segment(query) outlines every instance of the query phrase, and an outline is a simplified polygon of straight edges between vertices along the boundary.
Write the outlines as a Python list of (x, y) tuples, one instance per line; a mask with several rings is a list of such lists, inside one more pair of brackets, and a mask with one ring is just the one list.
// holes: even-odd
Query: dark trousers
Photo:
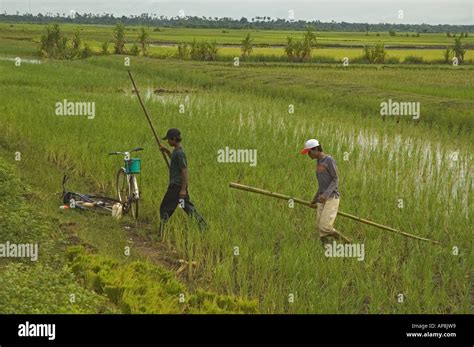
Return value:
[(203, 218), (196, 209), (192, 202), (190, 200), (188, 192), (185, 197), (181, 202), (179, 195), (181, 187), (177, 185), (169, 185), (164, 197), (160, 206), (160, 234), (164, 233), (163, 232), (165, 223), (167, 222), (174, 212), (179, 205), (189, 216), (194, 218), (197, 222), (201, 230), (207, 228), (207, 224)]

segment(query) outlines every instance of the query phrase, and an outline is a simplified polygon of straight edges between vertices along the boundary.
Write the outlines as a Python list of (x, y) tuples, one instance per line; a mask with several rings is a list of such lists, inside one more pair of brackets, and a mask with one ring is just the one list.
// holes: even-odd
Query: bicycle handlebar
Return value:
[(112, 152), (107, 155), (116, 155), (130, 153), (144, 150), (144, 148), (138, 147), (136, 148), (135, 148), (126, 152)]

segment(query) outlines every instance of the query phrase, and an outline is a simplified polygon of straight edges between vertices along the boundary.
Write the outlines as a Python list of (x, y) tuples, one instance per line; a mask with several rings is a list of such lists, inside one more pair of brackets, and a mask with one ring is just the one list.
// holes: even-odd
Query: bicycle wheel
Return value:
[(131, 212), (132, 216), (134, 219), (138, 219), (138, 213), (139, 205), (139, 201), (133, 198), (131, 198), (129, 204), (129, 209)]
[(139, 207), (138, 200), (134, 198), (133, 191), (133, 181), (134, 175), (127, 175), (123, 169), (119, 169), (117, 175), (116, 188), (119, 201), (122, 203), (124, 209), (124, 213), (131, 212), (132, 218), (137, 219), (138, 217), (138, 209)]
[(117, 173), (116, 184), (116, 190), (118, 198), (119, 201), (124, 205), (128, 205), (128, 201), (130, 196), (130, 188), (127, 175), (125, 171), (123, 169), (119, 169)]
[(129, 185), (130, 189), (129, 196), (130, 197), (129, 202), (129, 208), (131, 212), (133, 218), (136, 219), (138, 218), (139, 198), (138, 192), (139, 188), (138, 187), (137, 176), (133, 175), (129, 175)]

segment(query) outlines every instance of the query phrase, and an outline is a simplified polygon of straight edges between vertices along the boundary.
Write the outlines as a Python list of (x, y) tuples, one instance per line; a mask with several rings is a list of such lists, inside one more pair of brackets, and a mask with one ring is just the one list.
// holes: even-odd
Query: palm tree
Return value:
[(242, 39), (242, 48), (241, 46), (242, 56), (244, 58), (249, 57), (253, 50), (253, 40), (250, 33), (249, 32), (243, 41)]
[(72, 54), (74, 55), (78, 55), (81, 47), (81, 43), (80, 32), (78, 31), (77, 30), (74, 34), (72, 41), (72, 50), (73, 50)]
[(294, 39), (291, 37), (287, 37), (287, 44), (284, 49), (289, 61), (293, 61), (294, 59), (295, 46)]
[(114, 29), (115, 49), (115, 53), (118, 54), (122, 54), (124, 50), (125, 42), (125, 27), (123, 23), (119, 22), (118, 24), (117, 22), (115, 29)]
[(461, 64), (464, 60), (465, 50), (463, 47), (460, 36), (459, 38), (455, 38), (455, 42), (453, 46), (452, 45), (452, 50), (454, 54), (454, 55), (458, 60), (459, 64)]
[(148, 31), (144, 28), (141, 28), (141, 29), (138, 39), (139, 37), (139, 42), (141, 46), (142, 50), (144, 56), (146, 56), (148, 52), (148, 48), (149, 44), (148, 41), (149, 35)]
[(316, 36), (312, 31), (311, 28), (307, 27), (303, 39), (303, 45), (302, 60), (305, 61), (309, 61), (311, 57), (311, 54), (312, 48), (317, 45)]

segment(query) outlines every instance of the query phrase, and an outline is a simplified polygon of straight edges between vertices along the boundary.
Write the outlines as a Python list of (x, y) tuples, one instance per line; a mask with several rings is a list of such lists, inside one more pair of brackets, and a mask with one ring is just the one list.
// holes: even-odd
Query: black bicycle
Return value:
[(140, 197), (139, 187), (137, 175), (141, 173), (141, 162), (140, 158), (130, 158), (130, 153), (141, 151), (144, 149), (140, 147), (124, 152), (113, 152), (108, 155), (124, 155), (124, 166), (119, 168), (116, 177), (116, 190), (118, 199), (123, 206), (123, 212), (126, 213), (131, 212), (133, 218), (136, 219), (138, 218), (139, 201)]
[(114, 210), (114, 204), (116, 210), (121, 210), (121, 204), (118, 200), (106, 197), (91, 195), (68, 191), (66, 188), (67, 181), (69, 180), (68, 176), (64, 175), (62, 184), (63, 188), (62, 198), (65, 207), (70, 208), (75, 208), (81, 210), (90, 210), (101, 213), (106, 214), (113, 214)]

